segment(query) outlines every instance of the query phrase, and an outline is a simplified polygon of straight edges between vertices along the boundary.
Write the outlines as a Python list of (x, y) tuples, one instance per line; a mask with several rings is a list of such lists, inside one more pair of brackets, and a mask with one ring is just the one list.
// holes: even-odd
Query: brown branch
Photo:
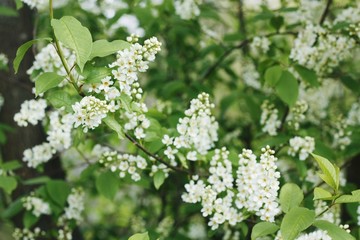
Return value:
[[(234, 50), (243, 48), (244, 47), (253, 40), (253, 38), (249, 38), (244, 40), (237, 45), (230, 47), (221, 55), (215, 63), (210, 66), (200, 78), (200, 81), (202, 81), (208, 77), (217, 69), (227, 56), (229, 56)], [(285, 32), (279, 32), (281, 33), (276, 32), (268, 34), (261, 36), (262, 37), (270, 37), (278, 35), (295, 35), (296, 37), (297, 33), (295, 32), (287, 31)]]
[(149, 156), (153, 158), (157, 161), (165, 165), (169, 168), (175, 171), (181, 172), (189, 174), (191, 174), (190, 171), (187, 170), (183, 168), (181, 168), (174, 166), (167, 162), (163, 159), (159, 157), (159, 156), (152, 153), (148, 150), (142, 145), (133, 138), (127, 133), (125, 133), (125, 137), (129, 140), (138, 148), (142, 151)]
[(328, 0), (325, 8), (323, 13), (322, 14), (320, 21), (319, 20), (319, 25), (322, 25), (324, 22), (326, 18), (329, 13), (330, 7), (333, 1), (334, 0)]

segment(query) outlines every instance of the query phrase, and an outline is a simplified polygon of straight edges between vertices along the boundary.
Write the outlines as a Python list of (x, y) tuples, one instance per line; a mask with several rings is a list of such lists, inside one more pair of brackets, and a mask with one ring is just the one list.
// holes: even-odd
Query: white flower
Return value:
[(70, 194), (67, 199), (67, 204), (69, 205), (65, 208), (65, 212), (64, 216), (69, 220), (73, 219), (77, 221), (78, 223), (82, 221), (82, 217), (81, 215), (84, 209), (84, 205), (85, 195), (82, 189), (72, 189)]
[(48, 162), (56, 151), (50, 144), (45, 142), (45, 143), (36, 146), (30, 149), (26, 149), (23, 153), (23, 161), (26, 162), (28, 167), (35, 168), (39, 165), (43, 163)]
[(15, 114), (14, 117), (14, 121), (20, 126), (28, 126), (28, 122), (29, 123), (33, 125), (36, 125), (37, 123), (45, 118), (45, 110), (47, 106), (46, 102), (47, 101), (43, 99), (39, 99), (37, 100), (27, 100), (22, 103), (21, 107), (20, 112)]
[(43, 214), (47, 215), (51, 214), (51, 210), (49, 204), (37, 197), (32, 196), (28, 196), (23, 199), (23, 205), (26, 210), (29, 211), (31, 210), (34, 215), (34, 216), (38, 217)]
[(315, 142), (314, 138), (307, 136), (303, 138), (298, 136), (295, 137), (289, 140), (290, 147), (288, 150), (288, 154), (292, 156), (294, 156), (297, 154), (299, 154), (299, 159), (303, 161), (308, 157), (310, 153), (312, 153), (315, 149)]
[(261, 125), (263, 125), (262, 131), (267, 133), (272, 136), (273, 136), (277, 135), (277, 131), (280, 126), (281, 126), (281, 122), (278, 118), (278, 111), (273, 104), (270, 104), (268, 100), (265, 100), (261, 106), (262, 112), (260, 122)]
[(198, 6), (198, 5), (202, 3), (202, 0), (176, 0), (174, 4), (175, 8), (176, 14), (180, 16), (180, 18), (185, 19), (183, 20), (188, 20), (200, 15), (200, 10)]

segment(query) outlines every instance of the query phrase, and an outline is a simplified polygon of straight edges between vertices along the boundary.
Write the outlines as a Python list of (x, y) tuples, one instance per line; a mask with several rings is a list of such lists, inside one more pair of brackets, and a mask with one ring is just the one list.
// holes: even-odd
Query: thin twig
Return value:
[(159, 156), (155, 155), (148, 150), (133, 138), (127, 133), (125, 133), (125, 137), (129, 140), (138, 148), (142, 151), (149, 156), (153, 158), (157, 161), (165, 165), (169, 168), (175, 171), (181, 172), (185, 173), (190, 174), (190, 171), (187, 170), (183, 168), (178, 168), (180, 167), (173, 166), (161, 158)]
[[(221, 55), (215, 63), (210, 66), (200, 78), (200, 82), (201, 81), (205, 79), (211, 75), (220, 65), (228, 55), (230, 55), (234, 50), (243, 48), (245, 46), (253, 40), (253, 38), (249, 38), (244, 40), (237, 45), (230, 47)], [(278, 35), (297, 35), (297, 33), (295, 32), (288, 31), (284, 32), (279, 32), (281, 33), (276, 32), (268, 34), (261, 36), (262, 37), (270, 37)]]
[(322, 25), (324, 22), (329, 12), (331, 4), (332, 4), (333, 0), (328, 0), (326, 6), (319, 22), (319, 25)]

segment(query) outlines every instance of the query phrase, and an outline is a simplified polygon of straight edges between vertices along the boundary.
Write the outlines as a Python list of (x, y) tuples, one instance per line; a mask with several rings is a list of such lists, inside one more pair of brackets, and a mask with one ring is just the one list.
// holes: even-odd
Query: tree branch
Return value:
[(333, 0), (328, 0), (326, 6), (319, 22), (319, 25), (322, 25), (324, 22), (329, 12), (331, 4), (332, 4)]

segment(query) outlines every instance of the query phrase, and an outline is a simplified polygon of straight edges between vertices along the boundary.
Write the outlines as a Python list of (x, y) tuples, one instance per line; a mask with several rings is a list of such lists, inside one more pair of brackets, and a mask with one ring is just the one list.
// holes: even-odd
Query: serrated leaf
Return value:
[(65, 78), (65, 76), (61, 76), (56, 73), (52, 72), (45, 72), (41, 74), (36, 78), (35, 83), (36, 95), (38, 95), (45, 92), (50, 89), (58, 86)]
[(15, 177), (9, 176), (0, 176), (0, 188), (3, 188), (6, 193), (11, 194), (13, 190), (15, 190), (17, 186), (17, 182)]
[(115, 197), (117, 190), (118, 192), (119, 184), (120, 179), (113, 174), (115, 173), (109, 172), (102, 172), (96, 179), (96, 188), (100, 194), (107, 198), (111, 200)]
[(303, 231), (313, 224), (313, 223), (315, 219), (315, 212), (306, 208), (300, 207), (294, 207), (286, 214), (285, 215), (282, 221), (280, 229), (282, 237), (285, 240), (292, 240), (296, 238), (301, 231)]
[(298, 97), (298, 93), (299, 89), (298, 82), (294, 76), (288, 71), (283, 71), (283, 72), (278, 82), (276, 83), (275, 90), (280, 99), (291, 107), (296, 103)]
[(60, 207), (64, 207), (67, 200), (67, 198), (71, 191), (70, 188), (66, 182), (62, 180), (51, 180), (46, 183), (45, 188), (46, 191), (54, 203), (55, 203)]
[(158, 189), (159, 189), (164, 182), (165, 178), (165, 174), (164, 172), (160, 170), (161, 171), (157, 171), (154, 175), (153, 179), (155, 188)]
[(148, 237), (148, 232), (144, 232), (146, 233), (138, 233), (131, 236), (128, 240), (150, 240), (149, 235)]
[(360, 190), (354, 190), (356, 191), (352, 191), (351, 195), (343, 195), (337, 198), (335, 201), (336, 204), (344, 203), (359, 202), (360, 202)]
[(321, 84), (319, 84), (317, 76), (315, 71), (309, 69), (303, 66), (299, 65), (295, 65), (294, 67), (297, 72), (298, 72), (300, 76), (304, 81), (308, 83), (312, 86), (315, 87), (317, 87)]
[(72, 106), (76, 101), (76, 99), (68, 94), (68, 93), (62, 90), (57, 90), (55, 91), (51, 91), (47, 94), (46, 98), (50, 103), (52, 106), (58, 109), (62, 107), (65, 107), (65, 109), (67, 112), (71, 112), (72, 110)]
[(337, 191), (339, 186), (339, 174), (338, 172), (332, 163), (327, 159), (318, 155), (314, 154), (312, 154), (312, 155), (317, 162), (319, 166), (323, 173), (318, 175), (327, 183), (327, 184), (335, 190)]
[(312, 224), (316, 227), (327, 232), (327, 233), (331, 238), (333, 240), (355, 240), (355, 237), (345, 231), (345, 230), (334, 224), (324, 220), (317, 220)]
[(260, 237), (267, 236), (267, 235), (275, 233), (279, 228), (276, 224), (268, 222), (258, 222), (253, 228), (251, 234), (251, 240), (255, 240)]
[(302, 191), (296, 184), (292, 183), (286, 183), (281, 189), (279, 198), (282, 211), (286, 213), (290, 211), (293, 207), (298, 207), (303, 200), (304, 196)]
[(317, 199), (326, 200), (332, 200), (333, 198), (332, 194), (326, 190), (322, 188), (318, 187), (317, 186), (314, 190), (314, 196), (313, 200), (319, 200)]
[(77, 65), (78, 65), (81, 71), (82, 71), (85, 64), (89, 59), (90, 55), (92, 51), (92, 37), (90, 31), (85, 27), (76, 19), (70, 16), (65, 16), (60, 19), (52, 19), (51, 24), (54, 30), (54, 33), (57, 39), (61, 42), (67, 47), (71, 49), (75, 52)]
[(267, 69), (264, 76), (265, 82), (268, 86), (273, 87), (275, 86), (280, 79), (281, 76), (283, 71), (281, 66), (277, 65), (275, 66), (273, 66)]
[(107, 117), (103, 119), (104, 123), (118, 134), (119, 139), (124, 139), (124, 134), (123, 129), (122, 127), (114, 117), (113, 115), (108, 115)]
[(45, 40), (50, 42), (53, 39), (49, 38), (40, 38), (42, 39), (37, 39), (31, 40), (21, 45), (18, 49), (16, 53), (16, 56), (13, 62), (13, 66), (15, 73), (16, 74), (24, 56), (27, 51), (34, 43)]
[(92, 51), (89, 58), (90, 60), (94, 58), (95, 57), (104, 57), (115, 53), (126, 48), (128, 48), (132, 45), (131, 44), (125, 41), (121, 40), (117, 40), (110, 42), (109, 42), (106, 40), (99, 40), (94, 42), (93, 41)]

